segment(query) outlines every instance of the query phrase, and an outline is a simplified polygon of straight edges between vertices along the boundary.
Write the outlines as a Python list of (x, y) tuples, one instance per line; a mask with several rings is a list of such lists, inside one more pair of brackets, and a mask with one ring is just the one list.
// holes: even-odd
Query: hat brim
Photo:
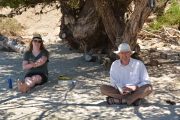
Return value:
[(40, 37), (34, 37), (31, 39), (38, 39), (42, 40), (42, 38)]
[(121, 52), (131, 52), (131, 54), (135, 53), (135, 51), (113, 51), (113, 53), (118, 54)]
[(119, 51), (113, 51), (113, 53), (117, 54), (121, 52)]

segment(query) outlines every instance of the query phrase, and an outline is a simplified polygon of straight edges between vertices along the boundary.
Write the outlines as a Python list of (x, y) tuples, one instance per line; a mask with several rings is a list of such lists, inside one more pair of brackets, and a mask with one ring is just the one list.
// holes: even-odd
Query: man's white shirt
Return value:
[(139, 87), (144, 85), (146, 84), (150, 84), (149, 76), (147, 70), (145, 66), (140, 60), (135, 60), (137, 59), (130, 58), (130, 61), (128, 65), (122, 65), (120, 60), (117, 60), (112, 63), (110, 71), (110, 79), (111, 85), (115, 87), (118, 86), (123, 87), (127, 85), (135, 85)]

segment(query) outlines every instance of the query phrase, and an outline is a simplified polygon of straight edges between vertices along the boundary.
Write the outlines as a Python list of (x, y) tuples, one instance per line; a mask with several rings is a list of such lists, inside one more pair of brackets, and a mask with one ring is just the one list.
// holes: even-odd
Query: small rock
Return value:
[(176, 102), (171, 100), (165, 100), (166, 103), (172, 105), (176, 105)]

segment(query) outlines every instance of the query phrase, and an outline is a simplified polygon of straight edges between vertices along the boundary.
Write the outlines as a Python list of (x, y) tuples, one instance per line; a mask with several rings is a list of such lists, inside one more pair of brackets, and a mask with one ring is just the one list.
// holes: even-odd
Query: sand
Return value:
[[(146, 102), (142, 105), (137, 107), (132, 106), (120, 105), (108, 105), (105, 101), (105, 97), (100, 92), (99, 86), (103, 84), (109, 84), (109, 76), (108, 71), (105, 71), (101, 65), (97, 63), (85, 62), (84, 58), (82, 53), (78, 53), (77, 51), (68, 49), (67, 45), (63, 43), (46, 45), (51, 54), (50, 58), (49, 67), (49, 82), (41, 86), (36, 87), (27, 93), (23, 94), (18, 92), (16, 83), (17, 79), (22, 79), (24, 74), (21, 67), (22, 54), (11, 52), (0, 52), (0, 87), (0, 119), (20, 119), (24, 120), (29, 119), (70, 119), (74, 120), (85, 119), (128, 119), (126, 120), (133, 119), (164, 120), (179, 120), (180, 116), (179, 87), (177, 88), (176, 84), (174, 84), (179, 78), (179, 73), (174, 73), (170, 70), (172, 70), (172, 66), (167, 68), (169, 72), (164, 73), (160, 70), (154, 71), (156, 69), (153, 67), (149, 67), (148, 70), (151, 76), (151, 81), (154, 87), (154, 91), (152, 95), (148, 97)], [(75, 88), (69, 91), (71, 84), (58, 84), (58, 79), (57, 79), (59, 75), (66, 75), (77, 81)], [(8, 89), (6, 80), (9, 74), (12, 76), (13, 82), (13, 89)], [(165, 100), (172, 100), (177, 102), (176, 105), (171, 105), (166, 103)], [(173, 67), (177, 67), (180, 65), (173, 65)]]

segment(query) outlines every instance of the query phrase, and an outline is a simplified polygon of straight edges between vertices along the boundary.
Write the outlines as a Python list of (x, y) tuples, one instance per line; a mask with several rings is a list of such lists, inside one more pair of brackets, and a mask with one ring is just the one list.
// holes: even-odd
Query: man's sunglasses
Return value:
[(33, 42), (43, 43), (42, 42), (42, 40), (33, 40)]

